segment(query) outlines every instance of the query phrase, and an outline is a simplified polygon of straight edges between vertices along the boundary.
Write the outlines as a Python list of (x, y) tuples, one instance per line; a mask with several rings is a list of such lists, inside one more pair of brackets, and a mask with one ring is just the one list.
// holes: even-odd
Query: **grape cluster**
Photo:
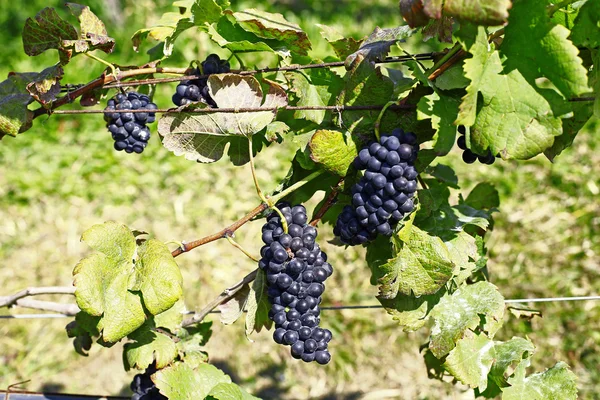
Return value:
[(372, 142), (360, 151), (354, 162), (355, 168), (366, 171), (359, 181), (351, 188), (352, 198), (352, 205), (346, 206), (338, 217), (334, 232), (345, 243), (349, 245), (364, 244), (374, 239), (378, 235), (391, 236), (397, 223), (414, 210), (414, 204), (412, 199), (417, 189), (417, 172), (414, 166), (418, 151), (417, 136), (411, 132), (405, 132), (401, 129), (395, 129), (388, 135), (382, 135), (378, 142)]
[(262, 258), (259, 262), (259, 269), (266, 271), (268, 289), (267, 293), (272, 306), (268, 317), (275, 322), (274, 340), (279, 344), (291, 346), (292, 357), (308, 362), (315, 361), (320, 364), (326, 364), (332, 359), (327, 347), (333, 335), (330, 330), (319, 328), (321, 296), (325, 289), (324, 282), (333, 272), (333, 268), (327, 261), (327, 256), (316, 243), (317, 231), (315, 227), (308, 225), (306, 209), (300, 205), (292, 207), (285, 202), (277, 205), (288, 225), (288, 233), (284, 232), (280, 216), (275, 212), (268, 216), (266, 224), (262, 227), (262, 239), (265, 244), (261, 249)]
[(474, 163), (478, 159), (480, 163), (490, 165), (494, 163), (496, 157), (492, 154), (490, 150), (488, 149), (486, 156), (478, 155), (471, 150), (467, 148), (466, 143), (466, 139), (465, 135), (466, 131), (464, 126), (460, 125), (458, 128), (459, 136), (457, 140), (457, 144), (460, 149), (463, 150), (462, 158), (465, 163), (470, 164)]
[[(114, 141), (114, 148), (119, 151), (125, 151), (128, 153), (142, 153), (147, 144), (150, 137), (150, 131), (146, 124), (155, 122), (155, 113), (152, 111), (158, 108), (156, 104), (150, 101), (149, 96), (135, 92), (129, 92), (126, 94), (118, 94), (107, 102), (107, 106), (104, 113), (104, 118)], [(139, 110), (147, 110), (148, 112), (133, 113), (129, 112), (121, 113), (114, 111), (121, 110)]]
[(146, 370), (143, 374), (139, 374), (135, 375), (133, 380), (130, 386), (134, 393), (131, 398), (131, 400), (169, 400), (165, 396), (161, 394), (151, 379), (151, 375), (153, 375), (157, 370), (155, 365), (153, 362)]
[[(208, 78), (203, 76), (203, 78), (191, 80), (185, 80), (178, 84), (176, 92), (172, 97), (173, 103), (177, 106), (182, 106), (199, 101), (202, 99), (212, 107), (217, 107), (215, 101), (211, 98), (207, 84)], [(201, 64), (202, 70), (196, 69), (193, 74), (200, 75), (206, 75), (230, 72), (230, 66), (228, 60), (221, 60), (217, 54), (211, 54)]]

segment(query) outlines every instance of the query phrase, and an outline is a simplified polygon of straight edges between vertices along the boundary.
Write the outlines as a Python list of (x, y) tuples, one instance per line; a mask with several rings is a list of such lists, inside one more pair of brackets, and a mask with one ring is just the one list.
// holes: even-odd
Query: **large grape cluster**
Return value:
[[(177, 87), (176, 92), (172, 97), (173, 103), (177, 106), (183, 106), (198, 101), (203, 100), (212, 107), (217, 107), (215, 101), (211, 98), (207, 84), (208, 78), (204, 77), (199, 79), (185, 80), (179, 83)], [(202, 69), (196, 69), (193, 74), (202, 75), (206, 75), (230, 72), (230, 63), (226, 60), (221, 60), (217, 54), (211, 54), (201, 64)]]
[(332, 266), (327, 261), (327, 257), (316, 242), (317, 232), (316, 228), (307, 224), (307, 216), (306, 209), (300, 205), (292, 207), (286, 203), (281, 203), (277, 206), (285, 218), (288, 225), (288, 233), (284, 232), (280, 216), (275, 212), (268, 216), (266, 224), (262, 227), (262, 239), (265, 244), (261, 249), (262, 258), (259, 262), (259, 268), (266, 272), (269, 299), (272, 305), (269, 316), (275, 323), (274, 340), (279, 344), (291, 346), (291, 357), (308, 362), (315, 361), (320, 364), (326, 364), (332, 359), (327, 346), (333, 336), (330, 330), (319, 328), (321, 296), (325, 289), (324, 282), (333, 272)]
[(135, 375), (133, 380), (130, 386), (134, 393), (131, 398), (131, 400), (166, 400), (168, 398), (161, 394), (151, 379), (151, 375), (157, 371), (155, 364), (153, 362), (146, 370), (143, 374), (139, 374)]
[(461, 125), (458, 128), (459, 136), (457, 140), (457, 144), (460, 149), (463, 150), (462, 158), (465, 163), (471, 164), (478, 160), (480, 163), (490, 165), (494, 163), (496, 157), (492, 153), (489, 148), (485, 156), (476, 154), (471, 150), (467, 148), (466, 143), (466, 138), (465, 134), (466, 132), (465, 127)]
[(360, 151), (354, 162), (355, 168), (366, 171), (359, 181), (351, 188), (352, 198), (352, 204), (345, 207), (339, 216), (333, 232), (346, 244), (351, 245), (364, 244), (374, 239), (378, 235), (391, 236), (395, 227), (404, 217), (412, 212), (414, 208), (413, 197), (417, 189), (417, 172), (414, 166), (418, 151), (417, 136), (411, 132), (405, 132), (401, 129), (395, 129), (388, 135), (382, 135), (378, 142), (372, 142)]
[[(105, 109), (104, 116), (108, 129), (111, 134), (114, 141), (114, 148), (119, 151), (125, 151), (128, 153), (142, 153), (147, 144), (150, 137), (150, 131), (146, 124), (155, 122), (155, 113), (152, 111), (158, 108), (156, 104), (150, 101), (149, 96), (135, 92), (129, 92), (125, 94), (121, 93), (108, 101)], [(120, 110), (144, 110), (148, 112), (135, 113), (129, 112), (122, 113), (114, 112)]]

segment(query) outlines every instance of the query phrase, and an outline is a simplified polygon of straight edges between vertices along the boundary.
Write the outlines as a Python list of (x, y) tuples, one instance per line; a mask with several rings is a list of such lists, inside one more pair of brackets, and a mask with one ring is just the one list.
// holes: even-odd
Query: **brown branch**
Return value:
[(341, 190), (345, 178), (341, 178), (336, 185), (329, 194), (322, 205), (313, 216), (313, 217), (310, 223), (311, 226), (316, 226), (320, 221), (329, 209), (335, 204), (337, 197)]
[(33, 111), (34, 115), (33, 118), (48, 114), (53, 110), (66, 104), (71, 103), (77, 98), (86, 93), (110, 83), (123, 79), (139, 75), (158, 73), (175, 73), (184, 74), (187, 69), (177, 68), (143, 68), (128, 70), (120, 72), (116, 78), (112, 75), (103, 75), (69, 93), (53, 102), (52, 103), (49, 108), (41, 107)]
[(176, 257), (195, 248), (222, 238), (233, 233), (242, 226), (264, 211), (269, 207), (266, 204), (262, 203), (239, 220), (227, 227), (213, 234), (197, 240), (183, 244), (183, 246), (173, 251), (171, 256)]
[(217, 307), (233, 298), (237, 292), (241, 290), (244, 286), (252, 282), (256, 277), (258, 270), (257, 268), (241, 280), (223, 291), (219, 296), (214, 299), (201, 310), (195, 313), (192, 317), (187, 319), (182, 323), (182, 327), (186, 327), (203, 321), (206, 316)]
[[(385, 106), (375, 105), (341, 105), (339, 106), (294, 106), (272, 107), (227, 108), (215, 108), (189, 109), (191, 110), (174, 108), (152, 110), (151, 113), (174, 114), (182, 113), (193, 114), (216, 113), (235, 113), (258, 112), (270, 111), (275, 112), (279, 110), (300, 111), (320, 110), (331, 111), (379, 110)], [(86, 109), (84, 110), (63, 110), (47, 111), (48, 114), (64, 115), (81, 114), (102, 114), (107, 111), (99, 109)], [(148, 109), (123, 109), (121, 110), (111, 110), (110, 113), (149, 113)], [(396, 109), (414, 109), (417, 105), (407, 104), (390, 105), (389, 108)]]
[(75, 293), (75, 287), (71, 286), (65, 286), (63, 287), (57, 286), (53, 287), (30, 287), (20, 291), (13, 295), (9, 296), (0, 296), (0, 308), (5, 307), (10, 307), (16, 304), (19, 300), (29, 296), (33, 296), (47, 294), (71, 294), (71, 295)]
[(79, 307), (75, 304), (65, 304), (47, 301), (43, 301), (31, 299), (20, 299), (15, 302), (14, 305), (19, 307), (54, 312), (70, 316), (74, 316), (80, 311)]
[[(253, 75), (261, 73), (293, 71), (308, 69), (323, 68), (332, 68), (345, 66), (344, 60), (339, 62), (320, 63), (301, 65), (295, 65), (280, 67), (267, 68), (252, 70), (233, 70), (230, 72), (241, 75)], [(136, 86), (150, 84), (157, 84), (168, 83), (196, 79), (206, 78), (210, 75), (198, 75), (194, 74), (185, 76), (162, 78), (155, 78), (136, 80), (124, 82), (118, 82), (104, 85), (103, 88), (107, 89), (125, 87)], [(415, 59), (420, 60), (431, 60), (436, 58), (440, 53), (433, 52), (431, 53), (422, 53), (411, 56), (404, 56), (388, 57), (385, 59), (376, 63), (389, 63), (410, 61)], [(73, 85), (76, 87), (81, 87), (85, 85)]]
[(460, 60), (465, 57), (468, 53), (461, 49), (455, 54), (451, 57), (428, 76), (428, 80), (432, 81), (441, 75)]

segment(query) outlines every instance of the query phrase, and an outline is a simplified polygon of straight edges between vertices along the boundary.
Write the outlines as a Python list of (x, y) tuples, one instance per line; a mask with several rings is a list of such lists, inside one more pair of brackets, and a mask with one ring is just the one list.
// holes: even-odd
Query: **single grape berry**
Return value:
[[(173, 103), (177, 106), (184, 106), (194, 102), (203, 101), (215, 109), (217, 105), (210, 95), (208, 86), (207, 85), (208, 79), (206, 76), (198, 79), (180, 81), (172, 98)], [(195, 75), (210, 75), (213, 74), (226, 73), (230, 72), (230, 66), (228, 60), (221, 60), (217, 54), (211, 54), (201, 64), (201, 68), (197, 68), (191, 73)]]
[(458, 127), (459, 136), (457, 140), (457, 146), (463, 151), (462, 158), (465, 163), (470, 164), (475, 163), (473, 162), (478, 161), (483, 164), (489, 165), (493, 164), (495, 160), (498, 156), (494, 156), (488, 148), (486, 155), (479, 155), (475, 153), (467, 147), (466, 142), (466, 128), (462, 125)]
[[(104, 118), (107, 123), (107, 127), (114, 141), (114, 148), (119, 151), (124, 151), (128, 153), (142, 153), (147, 145), (150, 138), (150, 130), (146, 125), (155, 121), (155, 113), (152, 111), (158, 109), (157, 104), (152, 103), (147, 95), (134, 92), (127, 92), (126, 94), (120, 93), (108, 101), (104, 113)], [(117, 112), (121, 110), (143, 110), (148, 112)]]
[(307, 224), (308, 219), (306, 209), (301, 205), (292, 207), (286, 203), (280, 203), (276, 205), (288, 223), (288, 233), (284, 232), (279, 214), (275, 212), (271, 213), (262, 229), (262, 239), (265, 244), (261, 250), (260, 269), (266, 272), (268, 297), (271, 303), (269, 318), (276, 324), (273, 338), (276, 343), (291, 346), (291, 354), (293, 358), (309, 362), (315, 361), (320, 364), (327, 364), (332, 358), (327, 348), (332, 337), (330, 331), (319, 328), (321, 296), (326, 286), (322, 283), (333, 273), (333, 269), (327, 261), (327, 256), (316, 243), (317, 229)]
[(349, 245), (365, 244), (373, 240), (378, 235), (391, 236), (398, 222), (413, 211), (414, 205), (412, 200), (417, 188), (417, 178), (418, 174), (414, 166), (418, 152), (417, 136), (411, 132), (405, 132), (401, 129), (395, 129), (390, 134), (382, 135), (379, 141), (370, 143), (360, 151), (354, 162), (354, 166), (360, 170), (364, 170), (364, 174), (358, 183), (351, 188), (352, 204), (345, 207), (339, 216), (333, 233), (340, 237), (341, 241)]

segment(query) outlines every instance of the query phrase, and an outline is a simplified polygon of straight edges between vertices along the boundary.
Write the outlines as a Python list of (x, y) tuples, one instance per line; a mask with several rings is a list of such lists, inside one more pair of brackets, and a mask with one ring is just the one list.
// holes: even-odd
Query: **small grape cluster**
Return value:
[[(150, 138), (150, 131), (146, 124), (155, 122), (155, 113), (152, 111), (158, 109), (157, 105), (149, 100), (149, 96), (135, 92), (129, 92), (125, 94), (121, 93), (108, 101), (104, 114), (104, 118), (107, 123), (107, 127), (114, 141), (114, 148), (119, 151), (125, 151), (128, 153), (142, 153)], [(124, 112), (126, 113), (114, 112), (120, 110), (139, 110), (148, 111), (138, 113)]]
[[(207, 84), (208, 78), (203, 76), (203, 78), (191, 80), (185, 80), (179, 83), (177, 87), (176, 92), (172, 97), (173, 103), (177, 106), (183, 106), (198, 101), (203, 100), (212, 107), (217, 107), (215, 101), (211, 98)], [(200, 75), (206, 75), (230, 72), (230, 63), (226, 60), (221, 60), (219, 56), (215, 54), (211, 54), (201, 64), (202, 69), (196, 69), (193, 74)]]
[(462, 125), (458, 127), (459, 136), (457, 140), (457, 144), (460, 149), (463, 150), (462, 158), (465, 163), (471, 164), (478, 160), (483, 164), (490, 165), (494, 163), (496, 158), (488, 148), (486, 156), (479, 155), (475, 153), (471, 150), (467, 148), (466, 143), (466, 138), (465, 134), (466, 132), (465, 127)]
[(327, 347), (332, 337), (331, 330), (319, 328), (321, 296), (325, 289), (324, 282), (333, 272), (333, 268), (327, 261), (327, 257), (316, 242), (317, 232), (316, 228), (308, 224), (306, 209), (300, 205), (292, 207), (285, 202), (277, 205), (288, 225), (288, 233), (284, 232), (280, 216), (275, 212), (269, 215), (262, 229), (262, 239), (265, 244), (261, 249), (262, 258), (259, 262), (259, 268), (266, 272), (268, 289), (267, 293), (272, 306), (268, 316), (275, 324), (274, 339), (276, 343), (291, 346), (291, 357), (308, 362), (315, 361), (320, 364), (326, 364), (332, 359)]
[(131, 400), (167, 400), (167, 397), (161, 394), (151, 379), (151, 375), (153, 375), (157, 370), (155, 365), (153, 362), (146, 370), (143, 374), (139, 374), (135, 375), (131, 384), (131, 389), (134, 393), (131, 398)]
[(379, 141), (371, 143), (361, 150), (354, 161), (354, 165), (357, 169), (365, 171), (359, 182), (351, 187), (352, 205), (345, 206), (337, 221), (334, 232), (345, 243), (349, 245), (364, 244), (375, 239), (378, 234), (385, 236), (391, 236), (395, 227), (403, 218), (414, 210), (414, 203), (412, 199), (417, 189), (417, 172), (414, 166), (419, 149), (416, 135), (411, 132), (405, 132), (401, 129), (395, 129), (388, 135), (382, 135)]

